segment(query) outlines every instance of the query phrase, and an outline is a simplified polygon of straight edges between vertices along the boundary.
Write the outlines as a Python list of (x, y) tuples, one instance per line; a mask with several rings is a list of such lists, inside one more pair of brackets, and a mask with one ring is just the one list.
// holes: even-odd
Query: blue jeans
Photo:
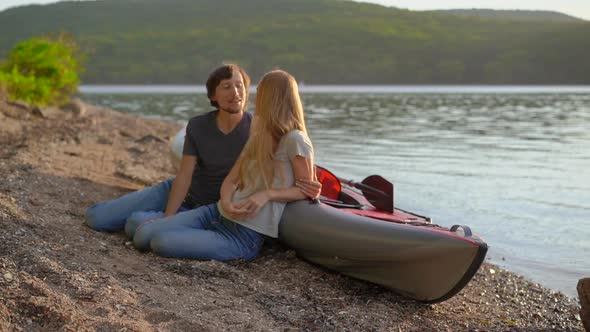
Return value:
[[(144, 222), (157, 218), (163, 217), (172, 185), (173, 177), (153, 186), (145, 188), (141, 190), (130, 193), (116, 199), (96, 204), (87, 209), (86, 214), (86, 222), (88, 226), (97, 231), (110, 232), (120, 231), (124, 229), (129, 237), (132, 238), (137, 227)], [(179, 211), (187, 210), (181, 207)]]
[(211, 260), (226, 261), (240, 259), (251, 260), (257, 257), (262, 247), (264, 239), (264, 235), (224, 218), (220, 214), (216, 204), (209, 204), (198, 208), (182, 212), (167, 218), (144, 223), (136, 230), (133, 240), (134, 246), (140, 250), (151, 250), (160, 256), (197, 259), (202, 260)]

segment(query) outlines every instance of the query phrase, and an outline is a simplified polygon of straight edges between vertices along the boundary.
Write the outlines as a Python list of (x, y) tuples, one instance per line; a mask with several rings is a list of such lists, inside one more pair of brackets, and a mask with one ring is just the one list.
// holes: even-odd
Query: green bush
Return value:
[[(6, 84), (3, 82), (1, 77), (0, 78), (0, 100), (5, 100), (8, 93), (7, 92)], [(1, 75), (2, 77), (2, 73), (0, 71), (0, 77)]]
[(79, 48), (71, 36), (67, 34), (62, 34), (55, 38), (50, 37), (32, 38), (20, 43), (8, 54), (8, 58), (0, 67), (0, 85), (4, 85), (10, 100), (21, 100), (31, 104), (42, 106), (51, 105), (61, 105), (68, 102), (72, 94), (76, 92), (79, 84), (79, 73), (83, 71), (82, 63), (86, 56), (80, 52)]

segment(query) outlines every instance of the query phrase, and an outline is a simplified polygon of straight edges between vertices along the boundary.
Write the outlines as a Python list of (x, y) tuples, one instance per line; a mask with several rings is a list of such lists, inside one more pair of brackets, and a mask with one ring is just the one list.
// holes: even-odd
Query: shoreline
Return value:
[[(540, 266), (537, 262), (533, 262), (522, 260), (517, 257), (506, 256), (493, 253), (490, 255), (488, 251), (487, 261), (501, 268), (522, 276), (530, 281), (538, 283), (544, 287), (555, 292), (560, 292), (572, 299), (576, 300), (578, 296), (575, 283), (585, 276), (570, 271), (566, 269), (561, 269), (546, 265)], [(569, 273), (574, 276), (574, 282), (562, 276)], [(562, 273), (557, 276), (551, 274), (552, 271)], [(537, 277), (530, 277), (531, 274), (535, 274), (536, 271)]]
[[(469, 84), (455, 85), (450, 84), (430, 85), (405, 85), (401, 84), (381, 85), (361, 84), (351, 85), (318, 84), (306, 85), (300, 85), (300, 93), (384, 93), (417, 94), (425, 93), (430, 94), (436, 93), (447, 94), (463, 93), (468, 94), (476, 94), (545, 93), (590, 93), (590, 85), (584, 84), (577, 85), (573, 84), (567, 85), (495, 85)], [(80, 86), (80, 92), (84, 94), (124, 94), (133, 93), (183, 94), (206, 93), (205, 85), (161, 84), (148, 85), (132, 84), (89, 84)], [(250, 89), (251, 94), (256, 92), (256, 86), (252, 85)]]
[(564, 294), (552, 291), (495, 265), (485, 262), (470, 283), (457, 295), (442, 303), (427, 305), (407, 299), (381, 287), (331, 272), (298, 259), (292, 251), (275, 243), (265, 245), (262, 256), (250, 263), (225, 263), (168, 259), (137, 251), (127, 245), (124, 235), (94, 232), (83, 224), (85, 207), (153, 183), (172, 175), (167, 141), (181, 128), (178, 124), (141, 118), (86, 104), (83, 112), (50, 112), (44, 117), (35, 116), (24, 108), (5, 103), (0, 100), (0, 240), (0, 330), (42, 330), (46, 329), (105, 330), (246, 330), (269, 331), (277, 330), (302, 331), (324, 330), (429, 331), (535, 331), (540, 330), (583, 331), (578, 304)]

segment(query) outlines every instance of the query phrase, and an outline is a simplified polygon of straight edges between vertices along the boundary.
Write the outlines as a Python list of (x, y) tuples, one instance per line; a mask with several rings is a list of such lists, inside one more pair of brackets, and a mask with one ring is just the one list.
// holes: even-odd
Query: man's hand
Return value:
[(315, 199), (319, 197), (321, 192), (322, 186), (323, 185), (319, 182), (314, 180), (300, 179), (295, 182), (296, 186), (300, 189), (303, 194), (312, 199)]

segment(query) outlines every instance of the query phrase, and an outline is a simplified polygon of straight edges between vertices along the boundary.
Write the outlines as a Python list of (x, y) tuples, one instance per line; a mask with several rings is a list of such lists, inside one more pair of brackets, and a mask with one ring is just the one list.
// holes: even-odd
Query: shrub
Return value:
[(31, 104), (42, 106), (51, 105), (61, 105), (68, 102), (72, 94), (76, 92), (79, 84), (79, 73), (83, 71), (82, 63), (86, 56), (79, 51), (78, 46), (70, 35), (61, 33), (57, 38), (47, 37), (34, 37), (18, 44), (8, 55), (8, 59), (0, 67), (0, 85), (4, 85), (10, 99), (15, 100), (21, 100)]
[[(7, 92), (6, 83), (3, 82), (1, 78), (0, 79), (0, 101), (3, 100), (5, 100), (8, 93)], [(2, 76), (2, 74), (0, 71), (0, 76)]]

